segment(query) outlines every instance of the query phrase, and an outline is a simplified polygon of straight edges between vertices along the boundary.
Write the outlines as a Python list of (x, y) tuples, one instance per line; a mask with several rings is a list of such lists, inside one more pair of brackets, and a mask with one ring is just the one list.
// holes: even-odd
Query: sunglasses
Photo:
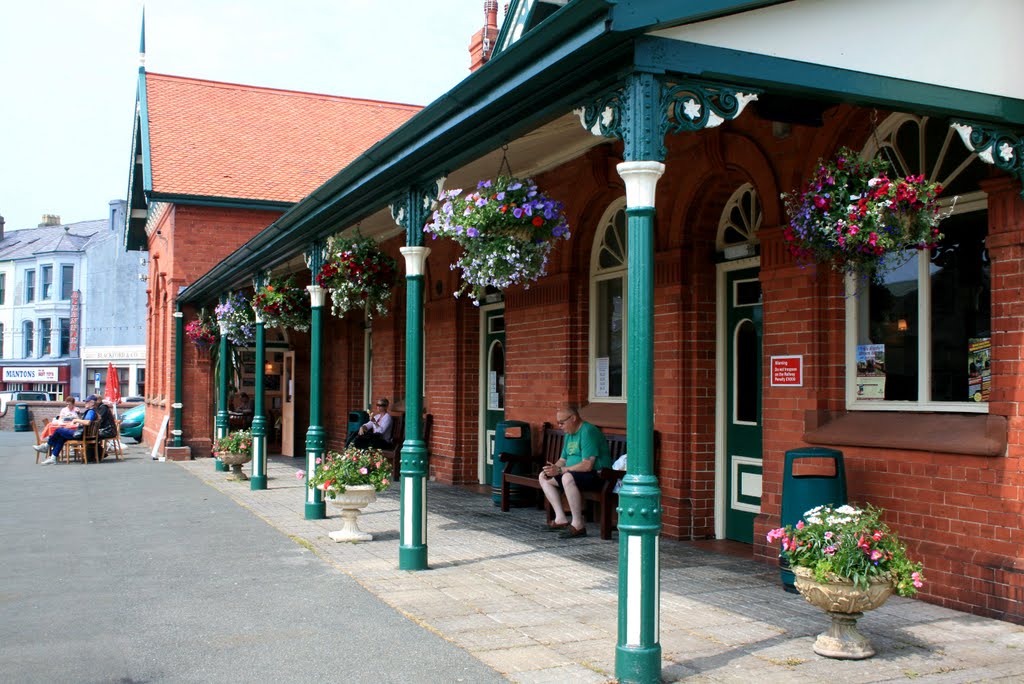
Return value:
[(556, 419), (556, 421), (557, 425), (562, 426), (567, 423), (572, 421), (574, 417), (570, 416), (563, 419)]
[(388, 404), (381, 403), (377, 403), (376, 406), (379, 407), (386, 407), (387, 405)]

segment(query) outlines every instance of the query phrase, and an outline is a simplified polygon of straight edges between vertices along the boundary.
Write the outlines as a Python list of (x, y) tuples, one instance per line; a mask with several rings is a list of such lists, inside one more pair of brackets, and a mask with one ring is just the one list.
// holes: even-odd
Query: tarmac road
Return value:
[(406, 619), (359, 586), (353, 580), (182, 469), (154, 463), (137, 447), (124, 462), (36, 466), (32, 433), (1, 432), (0, 443), (0, 682), (112, 682), (123, 684), (150, 682), (499, 682), (505, 679), (459, 648)]

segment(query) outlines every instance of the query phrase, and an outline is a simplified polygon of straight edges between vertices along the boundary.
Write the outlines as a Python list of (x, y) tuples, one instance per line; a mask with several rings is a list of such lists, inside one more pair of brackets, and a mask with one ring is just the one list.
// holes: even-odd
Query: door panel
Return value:
[(505, 365), (505, 337), (504, 310), (503, 308), (484, 312), (484, 332), (485, 365), (481, 401), (485, 408), (484, 415), (484, 443), (485, 453), (484, 484), (493, 483), (493, 458), (495, 442), (495, 430), (498, 423), (504, 420), (504, 403), (506, 370)]
[(761, 424), (762, 320), (761, 291), (757, 268), (728, 273), (726, 278), (727, 318), (726, 354), (727, 384), (725, 456), (726, 460), (726, 538), (752, 544), (754, 516), (759, 513), (762, 493), (762, 428)]
[(286, 352), (283, 359), (282, 398), (281, 432), (282, 436), (281, 454), (285, 456), (295, 456), (294, 393), (294, 366), (295, 352)]

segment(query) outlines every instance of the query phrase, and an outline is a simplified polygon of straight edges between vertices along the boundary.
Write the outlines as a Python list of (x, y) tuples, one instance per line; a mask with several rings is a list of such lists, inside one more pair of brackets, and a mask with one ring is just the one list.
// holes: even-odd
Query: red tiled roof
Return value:
[(147, 73), (146, 84), (151, 167), (154, 193), (293, 202), (300, 200), (377, 142), (419, 111), (419, 106), (271, 89)]

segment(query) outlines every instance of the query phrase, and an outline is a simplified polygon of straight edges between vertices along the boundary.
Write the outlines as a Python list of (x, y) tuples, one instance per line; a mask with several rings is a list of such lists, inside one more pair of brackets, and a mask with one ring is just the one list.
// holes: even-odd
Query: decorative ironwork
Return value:
[(406, 244), (410, 246), (423, 246), (423, 229), (436, 205), (436, 201), (444, 186), (445, 177), (441, 177), (435, 181), (412, 187), (405, 193), (396, 198), (390, 205), (391, 214), (396, 223), (406, 230), (407, 237)]
[(326, 240), (317, 240), (312, 243), (304, 254), (304, 258), (306, 265), (314, 275), (319, 273), (327, 257), (327, 244)]
[(951, 127), (958, 132), (966, 147), (977, 154), (979, 159), (1004, 171), (1014, 174), (1024, 183), (1024, 140), (1017, 134), (1011, 131), (996, 128), (975, 122), (952, 122)]
[(665, 82), (653, 74), (638, 72), (629, 75), (624, 86), (602, 96), (593, 102), (575, 110), (584, 128), (595, 135), (623, 139), (626, 161), (663, 160), (667, 151), (664, 142), (665, 134), (715, 127), (726, 121), (737, 118), (749, 102), (757, 99), (757, 92), (741, 92), (728, 86), (702, 81)]

